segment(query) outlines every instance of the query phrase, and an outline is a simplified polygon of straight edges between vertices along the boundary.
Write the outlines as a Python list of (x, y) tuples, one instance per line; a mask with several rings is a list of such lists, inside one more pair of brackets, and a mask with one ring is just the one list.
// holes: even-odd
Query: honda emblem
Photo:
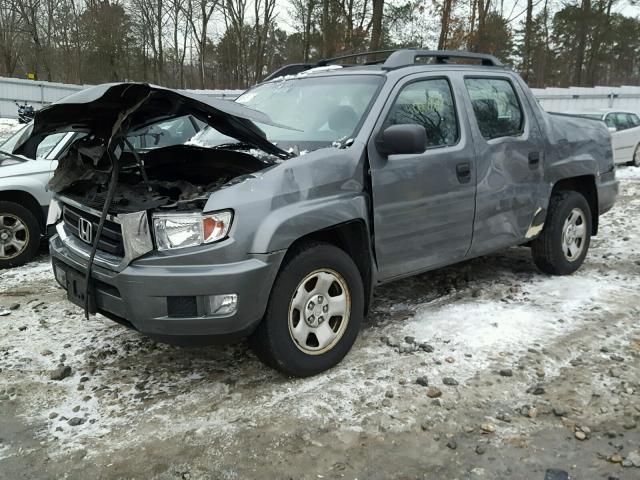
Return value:
[(86, 219), (81, 217), (78, 221), (78, 233), (80, 239), (87, 243), (92, 243), (93, 235), (93, 227), (91, 222)]

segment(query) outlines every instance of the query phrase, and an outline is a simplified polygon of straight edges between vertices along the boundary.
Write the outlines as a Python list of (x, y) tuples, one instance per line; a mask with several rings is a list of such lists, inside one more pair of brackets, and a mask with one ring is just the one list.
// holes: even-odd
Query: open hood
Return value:
[(235, 102), (213, 98), (204, 95), (182, 92), (142, 83), (113, 83), (91, 87), (66, 97), (37, 112), (30, 133), (23, 136), (15, 146), (14, 152), (35, 159), (37, 146), (45, 136), (58, 132), (75, 131), (90, 133), (107, 143), (112, 136), (119, 134), (123, 135), (159, 121), (187, 115), (191, 115), (211, 126), (221, 133), (281, 158), (288, 158), (290, 154), (268, 141), (264, 133), (254, 122), (285, 128), (291, 128), (272, 121), (266, 114), (249, 108)]

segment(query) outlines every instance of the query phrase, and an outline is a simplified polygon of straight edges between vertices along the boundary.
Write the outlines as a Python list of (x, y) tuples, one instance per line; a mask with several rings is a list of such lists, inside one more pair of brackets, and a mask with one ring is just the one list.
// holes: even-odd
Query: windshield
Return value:
[[(40, 143), (37, 148), (36, 155), (37, 160), (45, 159), (65, 136), (67, 132), (61, 132), (46, 136)], [(4, 142), (0, 144), (0, 151), (11, 154), (16, 144), (28, 127), (28, 125), (21, 128)]]
[[(185, 116), (163, 121), (150, 125), (139, 131), (133, 132), (128, 135), (127, 139), (131, 146), (136, 150), (146, 150), (171, 146), (185, 143), (195, 135), (205, 124), (190, 115)], [(129, 146), (124, 150), (130, 150)]]
[[(266, 83), (253, 88), (241, 95), (236, 101), (246, 106), (265, 113), (275, 122), (297, 129), (293, 130), (256, 123), (265, 133), (268, 140), (285, 149), (296, 145), (302, 148), (319, 148), (355, 136), (365, 115), (369, 108), (382, 81), (382, 77), (370, 75), (341, 75), (337, 76), (295, 78)], [(232, 138), (224, 136), (212, 128), (208, 127), (193, 139), (193, 143), (209, 146), (238, 142)]]

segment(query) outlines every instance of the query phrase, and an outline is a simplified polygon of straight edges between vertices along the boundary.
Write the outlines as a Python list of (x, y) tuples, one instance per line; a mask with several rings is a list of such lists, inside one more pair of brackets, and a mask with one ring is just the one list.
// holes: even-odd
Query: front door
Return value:
[(544, 149), (540, 130), (529, 105), (514, 77), (499, 74), (479, 77), (466, 75), (462, 80), (467, 94), (465, 101), (471, 114), (477, 155), (477, 176), (476, 213), (474, 223), (473, 242), (469, 256), (474, 256), (504, 247), (521, 243), (534, 233), (534, 217), (543, 218), (548, 199), (548, 185), (543, 184)]
[[(423, 75), (408, 76), (396, 86), (377, 124), (368, 146), (372, 182), (375, 243), (380, 279), (384, 280), (458, 261), (464, 258), (470, 246), (473, 226), (476, 181), (473, 146), (466, 117), (461, 114), (449, 79), (441, 76), (428, 77)], [(375, 141), (379, 134), (390, 125), (407, 123), (423, 125), (426, 129), (428, 140), (428, 150), (418, 154), (381, 155), (376, 148)]]

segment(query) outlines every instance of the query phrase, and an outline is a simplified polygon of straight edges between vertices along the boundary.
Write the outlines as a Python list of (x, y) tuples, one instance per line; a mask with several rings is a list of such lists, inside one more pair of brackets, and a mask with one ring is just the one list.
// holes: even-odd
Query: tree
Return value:
[(449, 33), (450, 29), (450, 24), (451, 12), (453, 5), (453, 0), (443, 0), (443, 4), (441, 8), (442, 11), (441, 16), (441, 26), (439, 38), (438, 43), (438, 49), (443, 50), (447, 48), (447, 37)]
[(199, 72), (200, 88), (205, 88), (205, 53), (207, 49), (208, 37), (207, 38), (209, 22), (215, 10), (219, 5), (218, 0), (187, 0), (185, 14), (191, 26), (191, 32), (196, 39), (199, 61)]
[(384, 7), (384, 0), (372, 0), (372, 7), (371, 30), (370, 50), (378, 50), (381, 48), (382, 34), (382, 26)]

